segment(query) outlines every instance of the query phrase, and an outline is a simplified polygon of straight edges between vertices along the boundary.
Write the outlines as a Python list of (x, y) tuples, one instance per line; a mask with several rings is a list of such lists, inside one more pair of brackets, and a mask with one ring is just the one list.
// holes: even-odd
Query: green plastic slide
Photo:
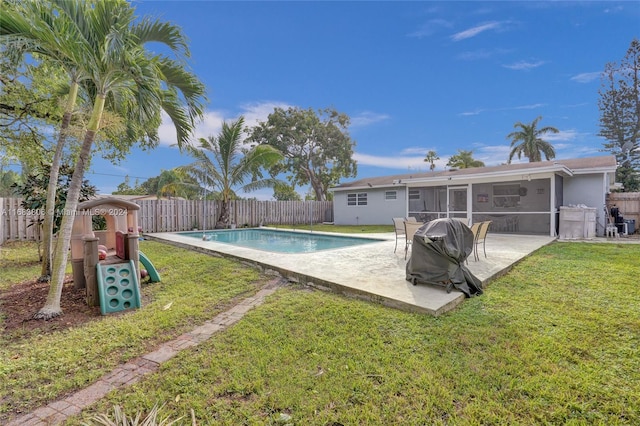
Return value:
[(141, 251), (139, 251), (139, 260), (147, 271), (152, 282), (160, 282), (161, 280), (160, 276), (158, 272), (152, 263), (146, 255)]

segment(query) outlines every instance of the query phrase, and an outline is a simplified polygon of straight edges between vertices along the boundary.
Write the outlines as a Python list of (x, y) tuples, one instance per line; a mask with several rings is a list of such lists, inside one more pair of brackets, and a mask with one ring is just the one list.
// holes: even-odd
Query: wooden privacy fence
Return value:
[[(270, 201), (238, 200), (230, 202), (229, 209), (230, 222), (238, 227), (246, 226), (253, 227), (272, 224), (294, 225), (301, 224), (314, 224), (333, 221), (333, 205), (331, 201)], [(185, 231), (195, 229), (210, 229), (214, 227), (222, 206), (222, 201), (182, 200), (132, 200), (141, 207), (138, 216), (139, 225), (145, 233)], [(38, 216), (40, 212), (29, 211), (21, 207), (21, 199), (13, 198), (0, 198), (0, 243), (10, 240), (35, 240), (39, 238), (37, 226), (29, 226)]]
[[(271, 224), (284, 224), (288, 225), (321, 223), (327, 221), (332, 221), (332, 201), (323, 202), (309, 201), (300, 202), (292, 201), (269, 201), (239, 200), (230, 202), (229, 207), (230, 222), (238, 227), (245, 226), (252, 227)], [(139, 224), (144, 232), (171, 232), (195, 229), (213, 229), (222, 208), (222, 201), (159, 200), (142, 200), (134, 202), (140, 205)]]

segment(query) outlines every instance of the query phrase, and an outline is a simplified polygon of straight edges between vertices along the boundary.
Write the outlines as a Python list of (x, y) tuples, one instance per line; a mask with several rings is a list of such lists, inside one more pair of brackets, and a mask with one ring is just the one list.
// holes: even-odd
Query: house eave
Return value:
[(561, 165), (555, 165), (550, 167), (545, 167), (533, 169), (526, 169), (499, 171), (494, 171), (482, 173), (482, 172), (466, 175), (460, 175), (452, 173), (448, 175), (444, 175), (433, 177), (408, 179), (402, 182), (411, 185), (429, 183), (450, 183), (453, 181), (463, 181), (467, 182), (482, 179), (496, 179), (508, 177), (516, 178), (519, 177), (523, 180), (534, 177), (537, 175), (543, 175), (551, 173), (558, 173), (565, 176), (570, 177), (574, 175), (573, 171), (565, 166)]

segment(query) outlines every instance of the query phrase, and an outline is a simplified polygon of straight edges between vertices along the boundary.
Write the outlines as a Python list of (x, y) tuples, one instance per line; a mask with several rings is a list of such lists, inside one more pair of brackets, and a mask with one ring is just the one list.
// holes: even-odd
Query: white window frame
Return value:
[(365, 192), (362, 192), (358, 193), (348, 193), (347, 196), (347, 204), (349, 207), (356, 206), (366, 206), (367, 204), (368, 194)]
[(397, 200), (397, 190), (392, 190), (390, 191), (385, 191), (385, 200), (388, 201), (393, 201)]

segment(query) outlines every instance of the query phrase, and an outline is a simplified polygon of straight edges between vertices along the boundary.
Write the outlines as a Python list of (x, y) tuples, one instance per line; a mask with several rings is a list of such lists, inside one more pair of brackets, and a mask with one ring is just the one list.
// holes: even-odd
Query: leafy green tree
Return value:
[(356, 177), (357, 163), (352, 157), (355, 144), (348, 135), (349, 117), (332, 109), (319, 110), (317, 114), (311, 109), (304, 110), (296, 107), (287, 109), (276, 108), (269, 116), (267, 120), (254, 127), (248, 140), (254, 143), (271, 145), (283, 153), (285, 161), (273, 167), (270, 171), (273, 176), (283, 172), (291, 173), (288, 179), (296, 186), (311, 185), (315, 193), (315, 198), (320, 201), (327, 200), (328, 188), (338, 184), (341, 177)]
[[(40, 96), (28, 96), (23, 93), (22, 99), (45, 99), (41, 94), (53, 89), (54, 99), (64, 97), (65, 101), (53, 106), (44, 103), (27, 102), (27, 108), (13, 109), (13, 117), (21, 115), (31, 118), (61, 121), (57, 140), (51, 153), (41, 144), (44, 139), (31, 130), (31, 136), (25, 132), (12, 139), (20, 140), (21, 153), (16, 155), (22, 163), (49, 161), (51, 165), (50, 170), (49, 186), (47, 190), (47, 212), (54, 211), (56, 187), (60, 165), (63, 159), (68, 138), (81, 139), (84, 126), (83, 114), (77, 114), (76, 105), (81, 88), (89, 92), (95, 92), (95, 88), (88, 74), (69, 56), (60, 54), (62, 50), (70, 52), (76, 48), (73, 44), (77, 33), (87, 29), (83, 16), (73, 3), (61, 0), (24, 2), (8, 0), (0, 20), (0, 31), (3, 49), (12, 60), (5, 62), (15, 68), (21, 61), (31, 78), (31, 91)], [(114, 147), (110, 151), (104, 148), (105, 156), (112, 159), (121, 158), (126, 146), (141, 137), (133, 131), (141, 124), (132, 121), (126, 129), (119, 128), (118, 121), (111, 112), (105, 112), (105, 138), (113, 142), (102, 147)], [(42, 237), (44, 250), (40, 281), (49, 280), (52, 257), (53, 218), (48, 213), (44, 220)], [(31, 53), (35, 67), (23, 58), (26, 53)], [(78, 125), (72, 126), (74, 116), (80, 117)], [(65, 73), (68, 80), (68, 86), (61, 85)], [(34, 120), (19, 120), (23, 127)], [(30, 129), (44, 127), (37, 122)], [(60, 9), (65, 9), (66, 15), (60, 13)], [(71, 22), (63, 18), (72, 16)], [(85, 32), (84, 36), (90, 38), (91, 34)], [(102, 141), (97, 137), (98, 145)], [(87, 93), (86, 100), (91, 97)]]
[(430, 164), (429, 169), (430, 167), (430, 171), (434, 171), (436, 167), (435, 162), (436, 161), (440, 159), (440, 158), (435, 151), (431, 150), (429, 150), (426, 155), (424, 161)]
[(449, 167), (460, 169), (478, 167), (484, 167), (485, 165), (483, 161), (477, 160), (473, 158), (473, 151), (469, 150), (470, 151), (459, 149), (457, 154), (451, 156), (447, 164), (448, 168)]
[(0, 197), (11, 197), (14, 193), (14, 186), (20, 184), (22, 180), (21, 179), (19, 174), (11, 170), (3, 170), (0, 165)]
[(640, 191), (640, 77), (640, 43), (639, 39), (633, 39), (631, 44), (620, 64), (612, 63), (606, 64), (602, 77), (602, 85), (599, 92), (600, 126), (599, 136), (605, 137), (604, 148), (616, 156), (619, 166), (617, 170), (617, 180), (623, 184), (624, 192)]
[[(193, 129), (195, 117), (201, 116), (204, 87), (197, 78), (186, 70), (181, 60), (188, 55), (186, 40), (178, 28), (174, 25), (144, 18), (138, 20), (130, 4), (123, 0), (85, 1), (80, 0), (52, 0), (53, 14), (27, 14), (27, 26), (20, 12), (0, 15), (1, 34), (25, 40), (66, 64), (73, 64), (84, 81), (93, 106), (67, 196), (64, 211), (76, 211), (84, 172), (89, 161), (92, 147), (104, 117), (105, 105), (109, 105), (123, 117), (130, 137), (146, 135), (149, 141), (157, 141), (157, 128), (161, 121), (161, 109), (166, 112), (176, 127), (179, 145), (184, 145)], [(36, 314), (35, 318), (48, 319), (61, 314), (60, 299), (68, 254), (73, 218), (68, 215), (63, 217), (52, 266), (51, 287), (45, 306)], [(144, 44), (150, 41), (163, 43), (181, 61), (146, 51)]]
[(158, 198), (165, 197), (180, 197), (188, 199), (196, 199), (202, 194), (203, 189), (198, 182), (181, 168), (175, 168), (170, 170), (162, 170), (158, 180), (156, 194)]
[(258, 145), (248, 149), (243, 149), (242, 138), (244, 127), (244, 118), (240, 116), (238, 120), (229, 124), (224, 121), (221, 132), (217, 137), (200, 138), (200, 148), (187, 147), (187, 151), (196, 161), (181, 168), (205, 187), (212, 187), (221, 195), (222, 205), (221, 211), (215, 225), (216, 228), (229, 228), (229, 202), (235, 195), (234, 188), (240, 188), (247, 192), (264, 188), (273, 187), (277, 181), (272, 178), (263, 178), (261, 169), (271, 167), (282, 159), (282, 154), (276, 149), (269, 145)]
[(529, 159), (529, 162), (537, 162), (542, 161), (542, 153), (548, 161), (555, 158), (555, 151), (553, 145), (541, 138), (548, 133), (559, 133), (558, 129), (552, 126), (548, 126), (541, 128), (537, 128), (537, 124), (543, 118), (539, 116), (530, 124), (525, 124), (520, 122), (514, 123), (514, 128), (520, 128), (521, 130), (512, 132), (506, 136), (511, 140), (511, 150), (509, 155), (508, 162), (510, 164), (514, 156), (517, 154), (519, 160), (522, 155)]
[[(47, 196), (47, 189), (49, 186), (50, 170), (51, 164), (41, 164), (39, 168), (33, 171), (20, 183), (15, 183), (12, 188), (15, 194), (20, 195), (23, 199), (20, 205), (26, 210), (43, 212), (46, 208)], [(59, 167), (58, 180), (55, 184), (57, 193), (55, 198), (56, 204), (53, 211), (50, 216), (53, 217), (53, 229), (54, 235), (58, 232), (63, 218), (62, 214), (73, 173), (73, 168), (69, 165), (63, 164)], [(90, 184), (88, 180), (83, 180), (79, 200), (84, 201), (88, 200), (97, 194), (97, 188)], [(44, 219), (39, 219), (28, 226), (37, 226), (41, 235)], [(44, 252), (39, 255), (44, 256)], [(40, 250), (40, 244), (38, 248)]]
[(131, 187), (130, 182), (130, 177), (126, 174), (124, 181), (118, 185), (115, 191), (111, 191), (113, 195), (144, 195), (139, 191), (141, 191), (137, 184), (135, 187)]
[(43, 62), (21, 66), (13, 62), (4, 46), (0, 46), (0, 154), (3, 160), (10, 160), (24, 164), (27, 169), (37, 168), (42, 161), (48, 161), (45, 143), (51, 136), (48, 130), (52, 124), (59, 123), (62, 117), (62, 113), (59, 103), (59, 93), (65, 90), (60, 70), (50, 62)]
[(276, 200), (281, 201), (301, 201), (302, 199), (299, 193), (296, 191), (294, 186), (283, 182), (282, 183), (278, 183), (274, 185), (274, 191), (273, 196)]

